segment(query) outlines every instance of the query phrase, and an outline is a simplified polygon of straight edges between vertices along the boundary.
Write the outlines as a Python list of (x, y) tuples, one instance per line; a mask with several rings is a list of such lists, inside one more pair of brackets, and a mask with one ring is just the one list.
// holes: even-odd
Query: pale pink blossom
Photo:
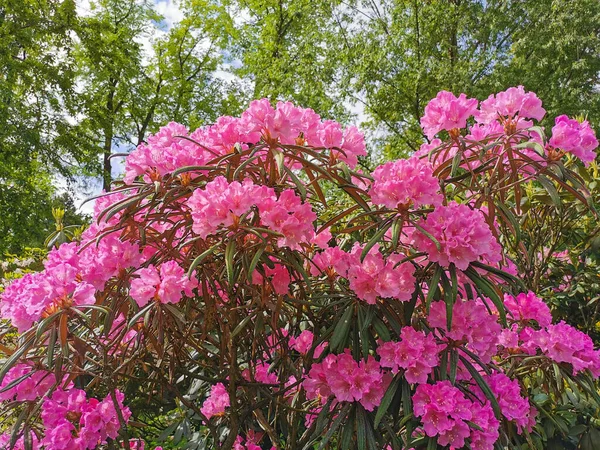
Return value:
[(433, 176), (433, 170), (429, 164), (415, 157), (389, 162), (377, 167), (373, 173), (374, 182), (369, 193), (374, 204), (381, 205), (391, 209), (406, 207), (418, 208), (425, 205), (440, 206), (443, 200), (439, 185), (438, 179)]
[(591, 162), (595, 160), (596, 156), (595, 150), (598, 146), (598, 141), (594, 131), (587, 121), (580, 122), (565, 115), (560, 115), (555, 120), (555, 125), (552, 129), (552, 135), (549, 141), (549, 145), (555, 148), (558, 148), (566, 152), (571, 153), (582, 161), (587, 165)]
[(425, 108), (424, 114), (421, 120), (421, 126), (426, 136), (431, 140), (439, 131), (446, 130), (461, 129), (466, 127), (467, 121), (476, 112), (478, 103), (477, 99), (470, 99), (463, 93), (456, 97), (453, 93), (446, 91), (440, 91), (436, 97), (429, 102)]

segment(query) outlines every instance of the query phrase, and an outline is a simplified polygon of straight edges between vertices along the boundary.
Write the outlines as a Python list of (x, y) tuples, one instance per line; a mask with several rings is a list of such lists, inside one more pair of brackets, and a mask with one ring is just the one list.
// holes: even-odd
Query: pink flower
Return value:
[(596, 159), (596, 155), (595, 149), (599, 146), (594, 130), (590, 127), (588, 121), (579, 122), (574, 119), (570, 119), (565, 115), (560, 115), (555, 120), (555, 125), (552, 129), (552, 136), (549, 141), (549, 145), (555, 148), (559, 148), (566, 152), (571, 153), (582, 161), (587, 165)]
[(389, 162), (376, 168), (373, 174), (374, 182), (369, 193), (374, 204), (381, 205), (391, 209), (411, 206), (415, 208), (425, 205), (440, 206), (443, 200), (438, 181), (433, 175), (433, 170), (429, 164), (415, 157)]
[[(94, 449), (100, 444), (105, 444), (108, 438), (115, 439), (120, 428), (120, 423), (114, 403), (110, 394), (102, 402), (95, 399), (87, 399), (85, 392), (77, 389), (72, 389), (68, 392), (60, 390), (55, 391), (52, 396), (43, 400), (41, 416), (43, 424), (47, 429), (42, 443), (46, 450)], [(115, 397), (123, 419), (128, 422), (131, 415), (129, 408), (123, 405), (124, 395), (120, 392), (115, 390)]]
[(531, 320), (535, 320), (539, 326), (544, 327), (550, 325), (552, 321), (552, 316), (548, 305), (541, 299), (536, 296), (533, 292), (529, 291), (528, 293), (520, 293), (515, 297), (505, 294), (504, 299), (504, 303), (508, 310), (516, 320), (523, 323), (527, 323)]
[(433, 335), (418, 331), (408, 326), (401, 329), (401, 342), (386, 342), (379, 345), (377, 352), (381, 358), (380, 363), (382, 367), (387, 367), (391, 368), (393, 373), (397, 372), (399, 367), (405, 369), (405, 377), (409, 383), (426, 383), (428, 375), (439, 363), (439, 358), (438, 354), (441, 346), (438, 346)]
[(537, 345), (542, 351), (546, 355), (555, 362), (562, 362), (571, 364), (573, 368), (573, 373), (576, 374), (587, 369), (596, 377), (600, 376), (600, 350), (594, 350), (594, 344), (590, 337), (584, 333), (561, 321), (561, 322), (555, 325), (550, 325), (544, 330), (533, 332), (531, 336), (531, 341)]
[(540, 121), (546, 112), (542, 106), (541, 100), (532, 92), (525, 92), (522, 85), (517, 87), (512, 87), (495, 95), (490, 95), (486, 100), (481, 103), (480, 110), (476, 115), (476, 120), (481, 123), (488, 124), (496, 120), (502, 121), (506, 119), (523, 119), (530, 118)]
[[(304, 354), (308, 353), (312, 346), (314, 336), (312, 332), (308, 330), (303, 330), (297, 338), (290, 337), (289, 342), (290, 347), (294, 349), (300, 353)], [(314, 355), (315, 358), (318, 358), (318, 355)]]
[(347, 350), (341, 355), (328, 355), (321, 363), (313, 364), (308, 376), (303, 383), (309, 399), (320, 397), (326, 398), (333, 393), (337, 401), (345, 401), (349, 402), (356, 401), (360, 402), (367, 410), (372, 411), (380, 402), (390, 381), (381, 371), (380, 365), (371, 355), (367, 360), (355, 361)]
[(192, 214), (193, 223), (192, 230), (203, 238), (218, 231), (220, 227), (230, 227), (242, 215), (248, 212), (253, 205), (259, 200), (266, 201), (275, 195), (273, 189), (254, 185), (250, 180), (246, 180), (242, 183), (236, 182), (229, 183), (222, 175), (207, 183), (204, 189), (196, 189), (187, 202)]
[(360, 258), (361, 247), (357, 245), (349, 257), (348, 279), (351, 288), (359, 298), (370, 304), (375, 304), (377, 297), (397, 299), (401, 301), (409, 301), (414, 291), (415, 278), (414, 273), (414, 267), (409, 263), (398, 264), (402, 257), (398, 254), (391, 255), (386, 261), (378, 250), (378, 246), (374, 246), (361, 263)]
[(3, 401), (15, 399), (17, 401), (33, 401), (44, 396), (49, 389), (54, 385), (56, 379), (53, 373), (38, 369), (37, 370), (28, 364), (20, 363), (12, 367), (7, 373), (0, 384), (0, 388), (4, 388), (22, 377), (26, 377), (22, 381), (5, 391), (0, 393), (0, 401)]
[(175, 261), (165, 261), (158, 269), (153, 265), (140, 269), (136, 272), (138, 277), (131, 280), (130, 296), (137, 302), (140, 307), (155, 299), (163, 303), (177, 303), (183, 298), (183, 294), (189, 297), (193, 295), (192, 289), (196, 287), (197, 283), (189, 278), (182, 267), (178, 265)]
[(457, 97), (452, 93), (447, 91), (440, 91), (435, 98), (430, 101), (425, 108), (424, 114), (421, 120), (421, 126), (426, 136), (430, 139), (434, 137), (439, 131), (465, 128), (468, 118), (476, 113), (478, 102), (476, 99), (468, 99), (464, 93)]
[(343, 139), (341, 146), (343, 153), (337, 152), (339, 159), (347, 163), (350, 168), (353, 168), (357, 165), (358, 161), (357, 157), (362, 156), (367, 156), (366, 147), (364, 138), (364, 134), (359, 131), (355, 126), (350, 126), (344, 130)]
[(472, 300), (470, 301), (457, 301), (454, 306), (450, 331), (447, 331), (446, 305), (444, 301), (432, 302), (428, 321), (431, 326), (443, 330), (447, 337), (455, 341), (466, 341), (467, 349), (479, 356), (485, 364), (496, 354), (501, 328), (497, 321), (497, 316), (490, 313), (482, 301)]
[(201, 407), (201, 412), (209, 419), (214, 416), (222, 415), (226, 408), (230, 406), (230, 399), (226, 387), (221, 383), (216, 383), (211, 389), (210, 395)]
[(266, 226), (274, 231), (281, 233), (284, 236), (278, 239), (278, 245), (290, 247), (292, 249), (300, 249), (300, 243), (311, 243), (315, 236), (313, 223), (317, 218), (309, 203), (303, 203), (300, 197), (291, 189), (287, 189), (280, 194), (279, 199), (272, 195), (261, 199), (257, 205), (260, 212), (261, 222)]
[(422, 418), (424, 432), (431, 437), (438, 436), (438, 444), (443, 445), (450, 445), (457, 448), (464, 447), (466, 438), (471, 434), (469, 428), (465, 421), (473, 418), (471, 410), (473, 405), (458, 388), (451, 385), (449, 381), (440, 381), (435, 384), (420, 384), (417, 388), (413, 397), (414, 414)]
[(431, 261), (437, 262), (443, 266), (448, 267), (450, 263), (454, 263), (458, 269), (466, 270), (471, 262), (482, 259), (489, 263), (498, 263), (501, 258), (501, 248), (480, 211), (470, 209), (467, 205), (451, 202), (446, 206), (439, 206), (423, 220), (419, 224), (439, 242), (440, 250), (428, 236), (415, 230), (413, 237), (413, 243), (416, 249), (428, 253)]
[[(275, 293), (281, 295), (287, 294), (289, 291), (289, 285), (292, 281), (288, 270), (284, 265), (275, 263), (273, 268), (271, 268), (266, 265), (261, 266), (264, 271), (265, 275), (270, 281)], [(258, 270), (255, 270), (252, 276), (252, 283), (262, 285), (265, 278)]]
[[(521, 396), (521, 388), (517, 380), (512, 380), (503, 373), (495, 373), (486, 377), (486, 380), (491, 390), (497, 398), (502, 413), (507, 419), (515, 422), (519, 428), (529, 428), (529, 424), (531, 412), (531, 408), (527, 399)], [(481, 392), (480, 398), (485, 398)]]

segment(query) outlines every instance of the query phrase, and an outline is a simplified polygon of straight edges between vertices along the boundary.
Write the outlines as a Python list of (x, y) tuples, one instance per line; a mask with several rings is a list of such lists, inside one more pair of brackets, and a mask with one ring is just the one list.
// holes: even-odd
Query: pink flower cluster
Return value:
[(377, 297), (397, 299), (401, 301), (408, 301), (411, 297), (415, 286), (414, 267), (409, 263), (404, 263), (397, 265), (404, 256), (397, 254), (392, 254), (386, 260), (378, 250), (378, 246), (374, 246), (361, 263), (360, 259), (361, 247), (356, 245), (347, 257), (347, 276), (350, 287), (359, 298), (370, 304), (375, 304)]
[(245, 369), (242, 373), (243, 378), (249, 381), (254, 381), (265, 384), (279, 384), (279, 380), (277, 374), (270, 371), (270, 364), (259, 360), (249, 369)]
[(414, 267), (409, 263), (398, 264), (405, 256), (398, 254), (393, 254), (385, 258), (379, 251), (379, 245), (373, 246), (362, 262), (361, 260), (362, 247), (356, 243), (349, 254), (336, 247), (330, 247), (315, 255), (312, 260), (311, 275), (318, 276), (321, 272), (333, 279), (337, 276), (347, 278), (351, 289), (356, 293), (357, 297), (371, 304), (375, 304), (378, 297), (385, 298), (393, 298), (403, 301), (408, 301), (411, 297), (415, 286)]
[(484, 304), (479, 300), (459, 301), (454, 304), (452, 317), (451, 330), (447, 332), (447, 324), (446, 305), (444, 301), (432, 302), (429, 316), (427, 320), (431, 326), (444, 331), (445, 335), (451, 340), (464, 342), (469, 350), (479, 356), (484, 363), (488, 363), (497, 352), (498, 338), (502, 327), (497, 321), (497, 316), (490, 313)]
[(236, 145), (243, 149), (247, 149), (247, 144), (257, 144), (262, 136), (270, 145), (285, 144), (297, 144), (330, 149), (332, 156), (347, 163), (352, 168), (356, 166), (358, 157), (366, 155), (364, 136), (356, 127), (349, 127), (344, 130), (339, 123), (332, 121), (321, 121), (321, 117), (311, 109), (299, 108), (288, 102), (279, 102), (274, 109), (267, 99), (252, 101), (249, 107), (239, 118), (225, 116), (218, 119), (214, 125), (198, 129), (191, 133), (182, 125), (172, 122), (147, 139), (147, 144), (142, 144), (126, 158), (124, 183), (131, 184), (139, 176), (144, 176), (145, 181), (156, 180), (181, 167), (205, 164), (216, 157), (233, 152)]
[(49, 258), (49, 262), (43, 272), (28, 274), (10, 284), (2, 294), (0, 308), (2, 317), (11, 319), (13, 325), (22, 332), (27, 329), (46, 312), (52, 308), (64, 305), (94, 304), (96, 289), (90, 283), (83, 281), (78, 277), (79, 271), (77, 263), (72, 261), (64, 262), (52, 257), (58, 255), (55, 250)]
[(571, 153), (585, 163), (586, 165), (595, 160), (596, 156), (595, 150), (598, 146), (598, 141), (594, 131), (587, 121), (580, 122), (574, 119), (570, 119), (566, 115), (562, 115), (555, 118), (555, 125), (552, 129), (552, 135), (549, 141), (549, 145), (567, 152)]
[(115, 233), (102, 237), (97, 246), (93, 244), (83, 248), (77, 243), (66, 243), (50, 252), (45, 263), (45, 271), (28, 274), (10, 284), (1, 295), (0, 310), (2, 317), (11, 319), (13, 325), (21, 332), (26, 330), (45, 313), (49, 313), (57, 308), (96, 303), (95, 294), (97, 290), (103, 290), (107, 280), (124, 272), (127, 268), (139, 265), (144, 259), (137, 245), (120, 239)]
[(533, 320), (536, 321), (539, 326), (545, 327), (551, 324), (552, 320), (552, 316), (549, 307), (543, 300), (536, 296), (533, 292), (529, 291), (528, 293), (521, 293), (514, 297), (508, 294), (505, 294), (504, 299), (504, 303), (507, 309), (516, 321), (526, 324)]
[[(308, 330), (303, 330), (298, 337), (289, 337), (289, 346), (300, 353), (305, 355), (309, 352), (312, 347), (314, 339), (314, 334)], [(318, 359), (324, 350), (327, 345), (327, 342), (323, 342), (316, 347), (313, 353), (313, 358)]]
[[(27, 447), (25, 445), (25, 437), (23, 436), (19, 437), (15, 443), (14, 447), (10, 447), (11, 436), (12, 432), (6, 432), (0, 435), (0, 449), (5, 450), (27, 450)], [(36, 434), (32, 431), (30, 431), (31, 442), (32, 446), (30, 447), (34, 450), (38, 450), (41, 449), (40, 441)]]
[(369, 193), (374, 204), (381, 205), (391, 209), (412, 206), (416, 208), (425, 205), (440, 206), (443, 200), (439, 185), (438, 179), (434, 177), (431, 165), (415, 157), (403, 159), (386, 163), (376, 168), (373, 174), (374, 181)]
[(230, 406), (230, 399), (226, 388), (222, 383), (218, 383), (211, 387), (210, 396), (206, 399), (201, 408), (201, 412), (209, 419), (214, 416), (218, 416), (223, 414), (226, 408)]
[[(120, 427), (119, 416), (112, 399), (110, 395), (101, 401), (93, 398), (87, 399), (85, 391), (77, 389), (72, 389), (68, 391), (56, 390), (51, 397), (44, 400), (41, 415), (43, 424), (46, 429), (42, 443), (46, 450), (77, 450), (94, 449), (101, 444), (106, 444), (108, 438), (113, 439), (117, 437)], [(131, 415), (129, 408), (123, 406), (124, 395), (118, 391), (115, 392), (119, 410), (126, 423)]]
[(594, 350), (594, 344), (592, 340), (588, 335), (561, 321), (560, 323), (553, 325), (549, 325), (545, 329), (533, 332), (531, 336), (531, 341), (540, 348), (543, 353), (555, 362), (562, 362), (572, 364), (574, 375), (589, 368), (594, 377), (600, 377), (600, 350)]
[(324, 400), (331, 395), (335, 396), (336, 400), (340, 402), (360, 402), (366, 410), (372, 411), (380, 402), (389, 383), (388, 379), (381, 370), (380, 365), (373, 357), (356, 362), (347, 349), (343, 354), (338, 355), (330, 354), (320, 363), (313, 364), (308, 375), (303, 382), (303, 386), (309, 399), (319, 398)]
[(489, 124), (495, 121), (499, 121), (503, 123), (505, 120), (526, 119), (531, 118), (539, 121), (543, 118), (546, 112), (542, 106), (542, 102), (534, 92), (526, 92), (522, 86), (508, 88), (506, 91), (501, 92), (496, 95), (492, 94), (485, 100), (481, 104), (480, 111), (475, 114), (477, 121), (484, 124)]
[(256, 269), (252, 275), (252, 284), (262, 285), (265, 281), (265, 277), (269, 280), (275, 293), (279, 295), (283, 295), (289, 293), (289, 284), (291, 283), (291, 279), (289, 271), (283, 264), (279, 264), (273, 261), (275, 267), (271, 268), (266, 265), (261, 266), (264, 271), (264, 276)]
[[(426, 435), (432, 437), (438, 436), (438, 444), (442, 446), (448, 445), (452, 448), (461, 448), (465, 446), (465, 440), (471, 437), (471, 447), (475, 450), (491, 450), (499, 435), (498, 430), (499, 424), (489, 403), (482, 404), (468, 400), (458, 388), (451, 385), (449, 381), (440, 381), (432, 385), (428, 384), (420, 384), (417, 388), (413, 397), (414, 412), (416, 416), (421, 418)], [(470, 428), (467, 421), (471, 421), (480, 427), (483, 431)]]
[(381, 343), (377, 349), (377, 353), (380, 357), (380, 362), (381, 366), (391, 368), (393, 373), (397, 373), (399, 368), (405, 369), (404, 376), (409, 383), (426, 383), (427, 379), (433, 368), (438, 366), (439, 362), (439, 354), (440, 346), (437, 344), (433, 334), (425, 334), (424, 332), (415, 330), (413, 327), (408, 326), (401, 329), (401, 342), (387, 342)]
[(163, 262), (158, 269), (153, 265), (140, 269), (135, 273), (139, 276), (131, 281), (130, 288), (130, 295), (138, 304), (141, 307), (154, 299), (163, 303), (176, 303), (180, 301), (184, 295), (191, 297), (193, 294), (192, 290), (197, 287), (197, 283), (192, 279), (188, 278), (183, 268), (174, 261)]
[[(507, 419), (515, 422), (519, 430), (526, 429), (530, 432), (535, 424), (535, 418), (536, 412), (535, 408), (531, 407), (528, 400), (521, 395), (521, 388), (517, 380), (512, 380), (503, 373), (495, 373), (485, 377), (485, 379), (498, 401), (502, 413)], [(483, 393), (479, 397), (484, 398)]]
[[(259, 444), (262, 439), (262, 433), (256, 433), (251, 430), (247, 432), (246, 439), (241, 436), (237, 436), (232, 450), (262, 450), (262, 448)], [(276, 446), (272, 446), (270, 450), (276, 450)]]
[(453, 262), (458, 269), (466, 270), (471, 262), (482, 259), (489, 263), (498, 263), (501, 258), (501, 248), (480, 211), (473, 210), (466, 205), (452, 202), (445, 206), (440, 206), (430, 213), (425, 220), (420, 220), (419, 225), (429, 233), (438, 241), (440, 249), (436, 248), (436, 243), (423, 233), (415, 230), (412, 236), (414, 246), (417, 250), (428, 253), (430, 260), (438, 263), (446, 268)]
[(262, 224), (283, 235), (278, 241), (279, 246), (288, 246), (294, 249), (298, 248), (300, 242), (310, 242), (315, 236), (313, 223), (316, 219), (316, 215), (313, 211), (309, 203), (305, 203), (290, 189), (284, 191), (277, 197), (274, 189), (264, 186), (258, 186), (247, 180), (242, 183), (236, 182), (228, 183), (226, 179), (220, 176), (206, 185), (204, 189), (196, 189), (188, 201), (188, 205), (191, 210), (194, 223), (192, 229), (197, 234), (203, 238), (218, 231), (221, 226), (225, 228), (239, 224), (240, 217), (250, 212), (252, 206), (256, 205), (259, 211)]
[(426, 136), (430, 139), (434, 137), (439, 131), (446, 130), (461, 129), (466, 127), (467, 120), (476, 113), (478, 104), (478, 99), (468, 99), (464, 93), (457, 97), (452, 93), (447, 91), (440, 91), (435, 98), (426, 105), (423, 117), (421, 119), (421, 125)]
[(308, 145), (312, 147), (336, 148), (335, 155), (352, 167), (357, 164), (357, 157), (366, 155), (364, 137), (356, 127), (349, 127), (344, 131), (339, 123), (329, 120), (321, 121), (320, 117), (311, 109), (298, 108), (289, 102), (278, 102), (274, 109), (267, 99), (252, 101), (249, 107), (242, 115), (241, 126), (243, 130), (253, 133), (260, 133), (267, 142), (276, 141), (283, 144), (295, 144), (299, 143)]
[(0, 401), (14, 400), (19, 401), (33, 401), (44, 396), (49, 389), (55, 384), (56, 379), (53, 373), (46, 372), (42, 370), (37, 370), (27, 364), (19, 363), (14, 366), (7, 372), (0, 385), (0, 389), (4, 389), (17, 380), (23, 377), (22, 381), (3, 392), (0, 392)]

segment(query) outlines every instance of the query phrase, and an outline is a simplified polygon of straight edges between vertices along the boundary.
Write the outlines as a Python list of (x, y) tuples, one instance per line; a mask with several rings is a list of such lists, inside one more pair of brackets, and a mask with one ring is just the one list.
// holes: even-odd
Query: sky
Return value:
[[(151, 32), (150, 36), (142, 38), (138, 41), (142, 46), (146, 55), (146, 60), (150, 61), (153, 56), (152, 40), (159, 38), (166, 33), (175, 25), (183, 19), (184, 15), (178, 4), (178, 0), (155, 0), (155, 10), (164, 18), (160, 24), (153, 23), (150, 28)], [(93, 210), (93, 202), (84, 203), (86, 199), (101, 192), (102, 186), (101, 178), (86, 177), (79, 179), (75, 186), (67, 186), (66, 180), (57, 178), (55, 183), (59, 189), (73, 191), (75, 203), (81, 213), (92, 215)], [(231, 81), (237, 78), (228, 68), (241, 66), (241, 61), (233, 61), (229, 65), (225, 65), (215, 72), (215, 76), (226, 81)], [(80, 16), (87, 16), (93, 14), (93, 6), (89, 0), (76, 0), (77, 11)], [(366, 118), (362, 104), (357, 102), (353, 104), (347, 104), (346, 108), (352, 113), (356, 115), (357, 123), (363, 122)], [(113, 167), (112, 174), (115, 179), (121, 176), (124, 170), (124, 158), (120, 157), (112, 159)], [(242, 13), (235, 16), (234, 20), (238, 26), (249, 18)], [(119, 153), (133, 150), (124, 146), (117, 146), (113, 151)]]

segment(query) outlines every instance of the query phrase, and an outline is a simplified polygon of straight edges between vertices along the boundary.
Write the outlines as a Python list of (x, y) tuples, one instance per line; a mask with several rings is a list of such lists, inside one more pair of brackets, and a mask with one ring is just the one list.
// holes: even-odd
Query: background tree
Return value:
[[(65, 104), (74, 91), (74, 61), (72, 51), (73, 43), (71, 31), (77, 20), (74, 1), (70, 0), (13, 1), (1, 0), (0, 5), (0, 208), (0, 252), (19, 252), (26, 246), (42, 246), (46, 233), (51, 231), (54, 223), (51, 208), (58, 193), (52, 182), (51, 172), (67, 175), (74, 166), (87, 164), (91, 156), (73, 144), (69, 119)], [(80, 223), (82, 218), (74, 217), (75, 223)]]
[(347, 109), (342, 103), (343, 97), (340, 89), (339, 62), (345, 58), (344, 54), (336, 53), (332, 44), (340, 25), (335, 19), (335, 13), (340, 1), (282, 0), (241, 0), (234, 3), (233, 15), (240, 18), (238, 22), (239, 35), (233, 46), (234, 55), (238, 58), (241, 66), (233, 70), (246, 84), (251, 99), (266, 97), (272, 100), (291, 100), (310, 108), (327, 117), (336, 117), (341, 120), (348, 115)]

